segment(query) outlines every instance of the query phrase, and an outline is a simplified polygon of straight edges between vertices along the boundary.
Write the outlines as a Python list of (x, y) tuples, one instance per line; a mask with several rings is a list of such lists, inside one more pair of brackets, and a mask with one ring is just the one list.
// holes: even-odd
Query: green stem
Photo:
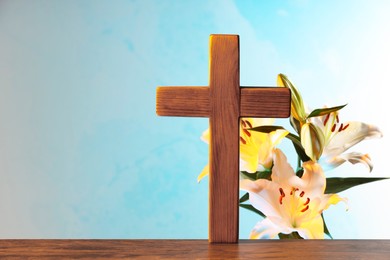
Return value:
[(298, 160), (297, 164), (296, 175), (300, 178), (302, 177), (303, 173), (303, 169), (301, 165), (301, 160), (299, 156), (298, 155)]
[(298, 171), (302, 168), (301, 165), (302, 160), (301, 159), (299, 155), (297, 155), (297, 166), (296, 171)]

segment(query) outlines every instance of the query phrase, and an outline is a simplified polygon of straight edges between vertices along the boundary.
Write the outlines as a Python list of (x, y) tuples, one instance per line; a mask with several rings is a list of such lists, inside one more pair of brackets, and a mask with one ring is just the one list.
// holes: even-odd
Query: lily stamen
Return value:
[(249, 128), (252, 128), (252, 124), (247, 120), (244, 121), (248, 124)]
[(294, 187), (293, 186), (290, 192), (290, 195), (293, 195), (294, 192), (294, 195), (296, 191), (299, 191), (299, 189)]
[(305, 205), (307, 206), (300, 211), (303, 212), (304, 212), (308, 210), (309, 209), (309, 205)]
[(331, 114), (327, 114), (327, 115), (324, 121), (324, 125), (325, 127), (329, 119), (330, 115)]
[(282, 201), (285, 196), (285, 194), (282, 188), (279, 188), (280, 195), (279, 200), (280, 205), (282, 205)]
[(346, 129), (348, 129), (346, 128), (350, 125), (348, 124), (342, 128), (342, 131)]
[(243, 129), (243, 132), (249, 137), (251, 137), (251, 133), (246, 129)]

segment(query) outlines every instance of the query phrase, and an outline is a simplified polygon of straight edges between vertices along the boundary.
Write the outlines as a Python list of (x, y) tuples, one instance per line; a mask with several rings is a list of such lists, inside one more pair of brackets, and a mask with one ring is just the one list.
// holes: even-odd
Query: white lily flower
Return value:
[[(327, 168), (333, 168), (338, 166), (347, 161), (354, 163), (362, 163), (368, 167), (371, 172), (373, 166), (370, 158), (367, 154), (357, 153), (358, 152), (344, 153), (344, 152), (361, 141), (369, 139), (382, 137), (382, 133), (377, 126), (355, 121), (343, 123), (339, 120), (338, 112), (333, 112), (324, 116), (310, 118), (310, 123), (314, 125), (320, 134), (319, 135), (322, 139), (323, 146), (320, 150), (322, 154), (313, 155), (311, 159), (319, 158), (320, 164)], [(310, 136), (303, 131), (301, 131), (301, 138), (304, 148), (308, 150), (308, 155), (311, 154), (309, 145), (305, 145), (305, 140), (310, 139)]]
[(253, 206), (265, 214), (266, 218), (256, 224), (251, 233), (249, 238), (274, 238), (280, 233), (289, 234), (295, 231), (303, 238), (310, 239), (320, 239), (324, 238), (324, 228), (321, 213), (331, 205), (336, 204), (343, 199), (336, 194), (324, 194), (326, 184), (326, 180), (322, 169), (318, 163), (311, 161), (303, 163), (304, 172), (301, 178), (297, 177), (292, 167), (288, 164), (286, 156), (279, 149), (275, 149), (274, 154), (274, 166), (272, 170), (271, 181), (264, 179), (259, 179), (255, 181), (244, 179), (240, 181), (240, 188), (248, 192), (250, 201)]

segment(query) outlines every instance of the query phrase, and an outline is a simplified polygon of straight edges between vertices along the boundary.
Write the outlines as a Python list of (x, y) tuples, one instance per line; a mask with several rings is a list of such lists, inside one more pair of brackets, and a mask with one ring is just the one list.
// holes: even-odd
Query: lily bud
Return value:
[(324, 143), (325, 139), (323, 134), (314, 124), (310, 123), (306, 123), (302, 126), (301, 131), (301, 141), (302, 145), (304, 148), (306, 155), (310, 157), (312, 161), (317, 162), (320, 157), (321, 157), (324, 147)]
[(277, 85), (281, 87), (285, 87), (290, 89), (291, 91), (291, 116), (290, 121), (297, 132), (300, 132), (300, 128), (306, 121), (307, 114), (306, 116), (306, 114), (304, 105), (303, 100), (299, 91), (294, 86), (288, 78), (283, 74), (278, 74), (277, 79)]

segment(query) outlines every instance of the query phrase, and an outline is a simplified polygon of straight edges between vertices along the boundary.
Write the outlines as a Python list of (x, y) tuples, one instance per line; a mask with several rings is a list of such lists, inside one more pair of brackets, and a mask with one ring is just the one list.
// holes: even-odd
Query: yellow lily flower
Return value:
[[(282, 129), (274, 131), (270, 133), (264, 133), (248, 130), (251, 128), (263, 125), (271, 125), (275, 119), (255, 118), (241, 118), (240, 131), (240, 170), (252, 173), (256, 172), (259, 167), (263, 169), (269, 169), (272, 165), (272, 156), (274, 147), (279, 144), (284, 137), (288, 134), (288, 131)], [(209, 174), (209, 165), (206, 165), (198, 177), (198, 182), (203, 178)], [(209, 143), (210, 137), (210, 132), (208, 128), (202, 135), (201, 139), (207, 143)]]
[(326, 181), (323, 170), (318, 163), (311, 161), (303, 163), (304, 172), (301, 178), (297, 177), (292, 167), (288, 164), (287, 159), (281, 150), (275, 148), (274, 155), (274, 165), (271, 176), (271, 181), (264, 179), (259, 179), (255, 181), (244, 179), (240, 181), (240, 188), (248, 192), (250, 201), (253, 206), (260, 211), (265, 214), (266, 218), (255, 225), (250, 235), (250, 239), (269, 238), (275, 238), (279, 233), (288, 234), (296, 231), (302, 238), (309, 239), (320, 239), (324, 238), (324, 228), (321, 213), (331, 205), (336, 204), (344, 199), (335, 194), (324, 194), (326, 186)]

